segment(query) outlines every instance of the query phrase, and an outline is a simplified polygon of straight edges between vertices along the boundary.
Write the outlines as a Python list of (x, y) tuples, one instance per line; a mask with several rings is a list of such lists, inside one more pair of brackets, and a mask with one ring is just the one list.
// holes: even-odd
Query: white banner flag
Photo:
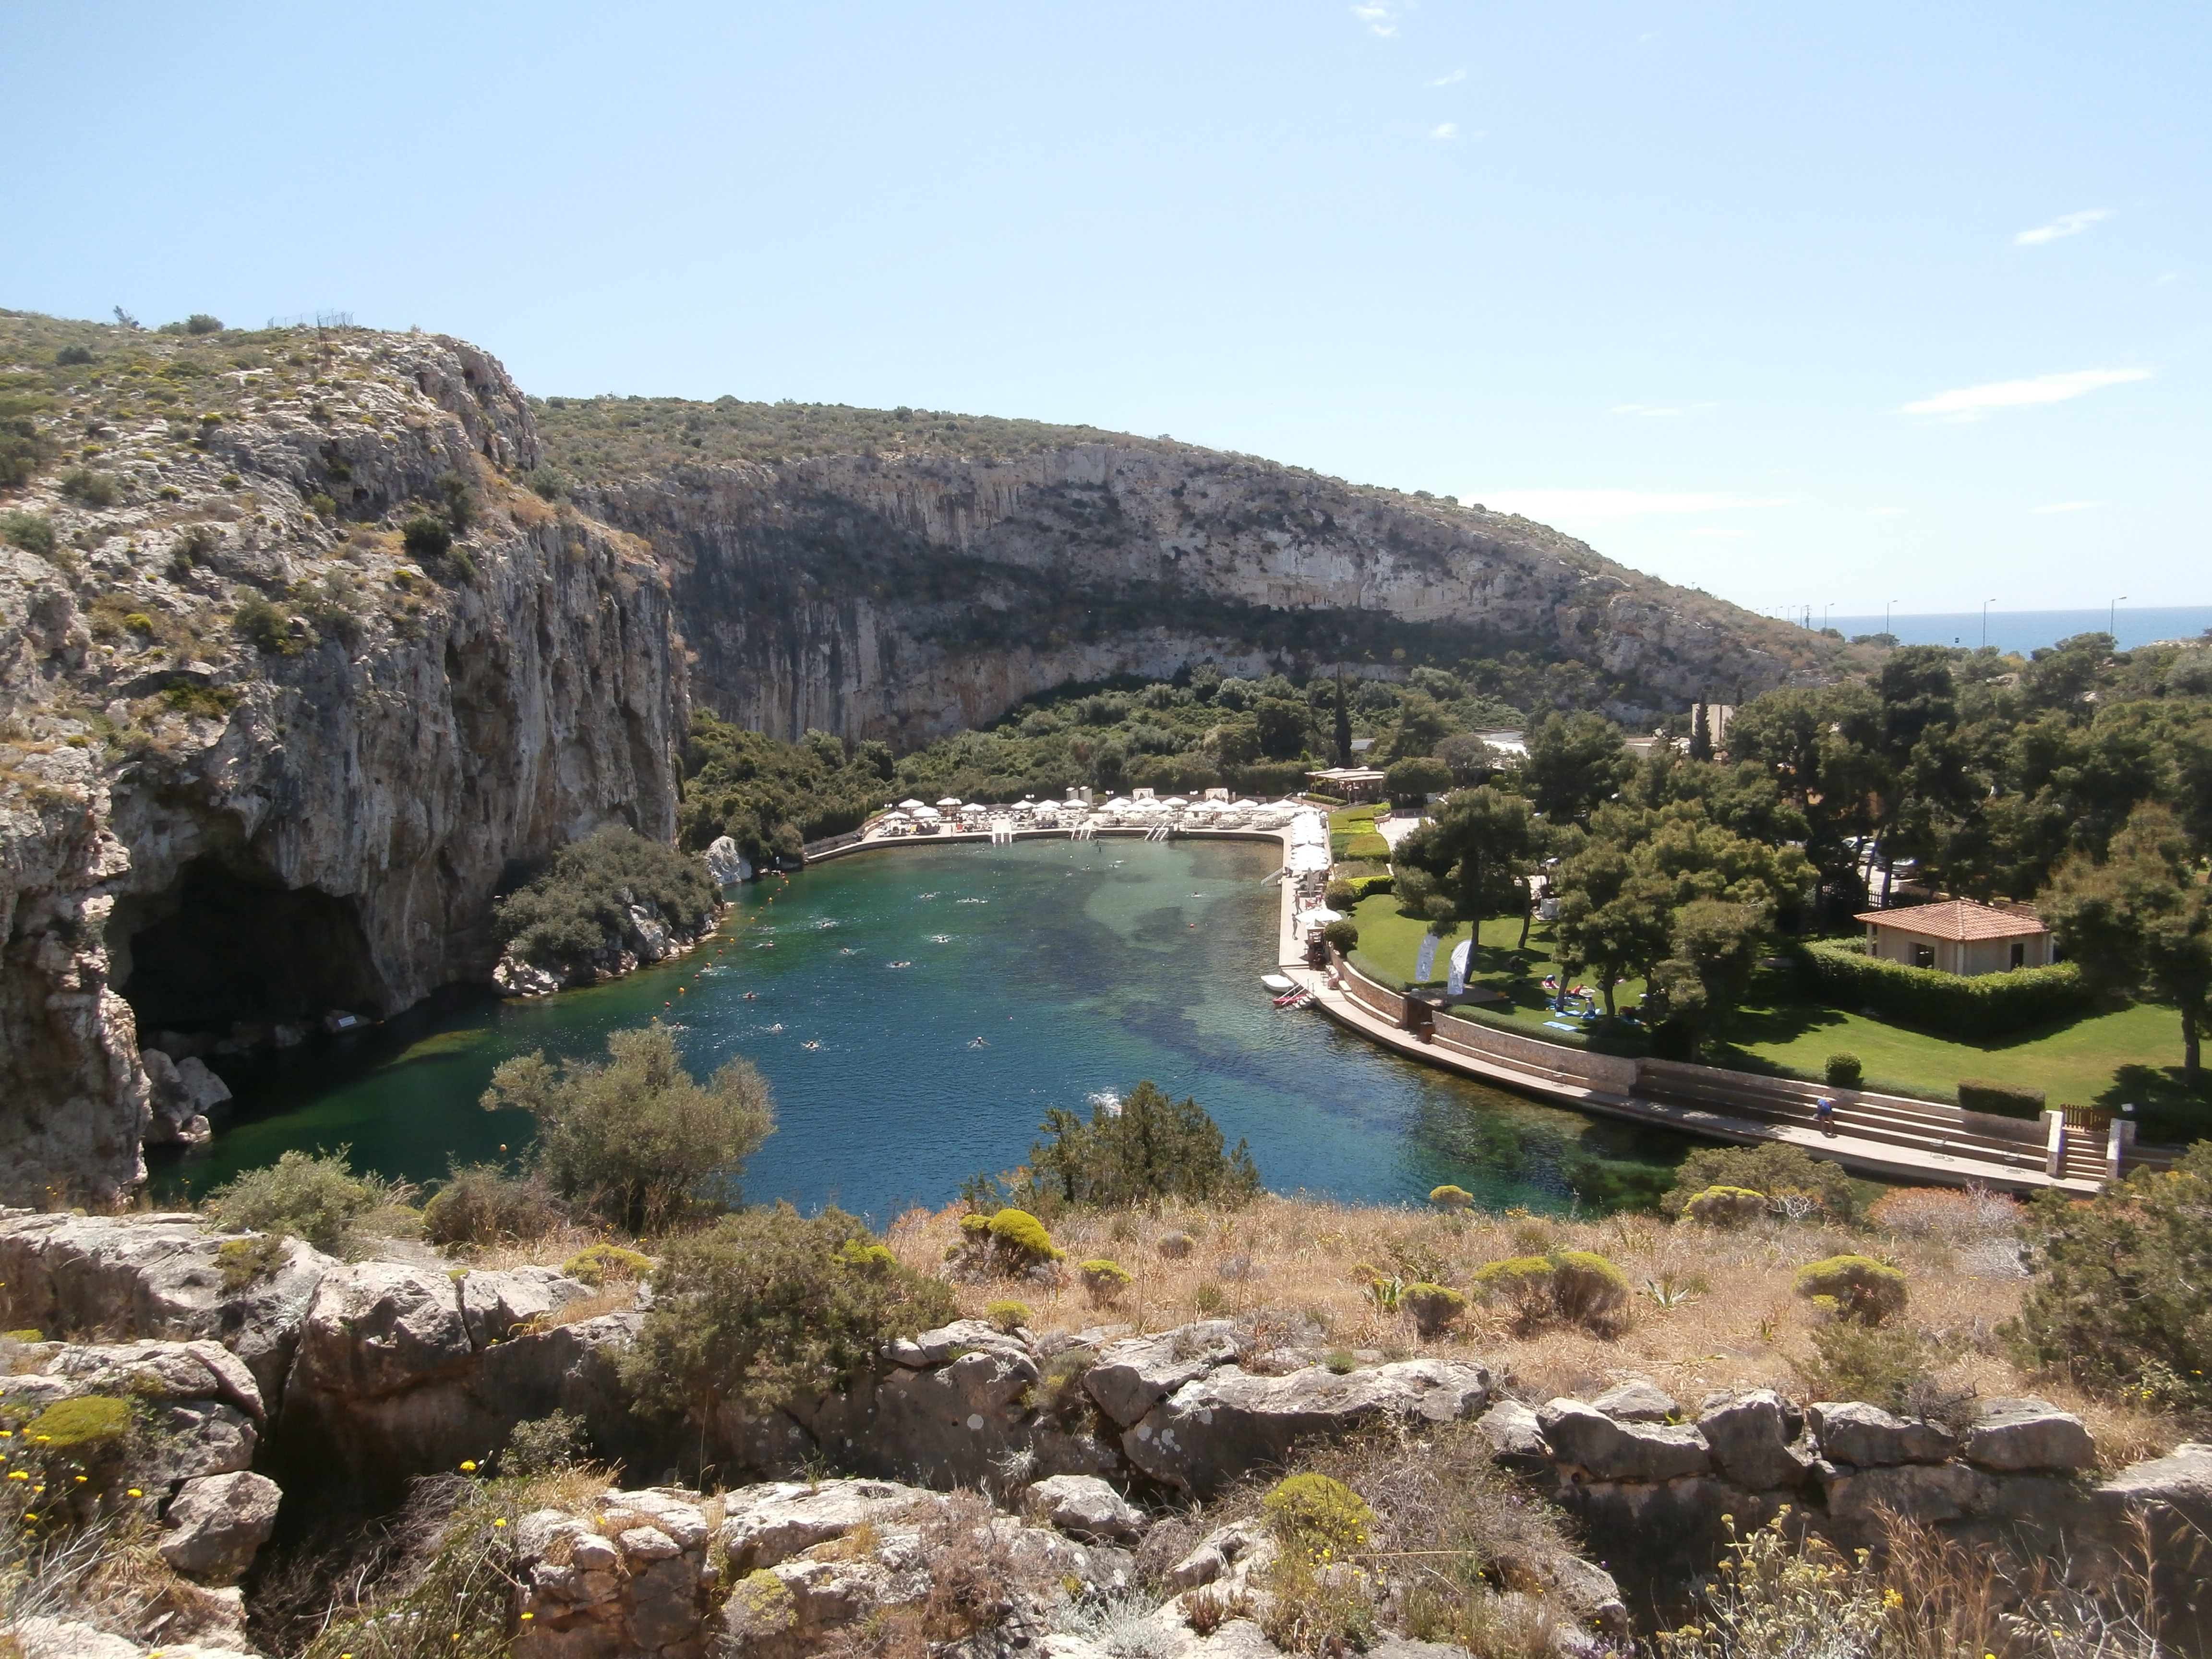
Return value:
[(1425, 933), (1418, 951), (1413, 979), (1416, 983), (1427, 982), (1432, 976), (1439, 938), (1433, 933)]
[(1449, 959), (1449, 973), (1447, 986), (1447, 996), (1456, 999), (1464, 994), (1466, 987), (1466, 978), (1473, 942), (1472, 939), (1458, 943)]

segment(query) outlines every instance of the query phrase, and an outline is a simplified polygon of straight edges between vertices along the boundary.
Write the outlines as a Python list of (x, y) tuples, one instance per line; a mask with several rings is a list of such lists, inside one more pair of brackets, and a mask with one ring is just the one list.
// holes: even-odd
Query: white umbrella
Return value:
[(1170, 796), (1159, 804), (1164, 808), (1187, 808), (1189, 805), (1188, 800), (1178, 796)]
[(899, 803), (900, 810), (910, 812), (925, 806), (926, 803), (919, 799), (911, 798)]
[(923, 805), (915, 809), (911, 815), (916, 819), (922, 821), (937, 821), (943, 816), (934, 808)]
[(955, 807), (960, 806), (963, 803), (957, 798), (947, 797), (939, 799), (936, 805), (940, 808)]
[(1126, 811), (1131, 808), (1132, 803), (1127, 798), (1116, 797), (1106, 802), (1105, 810), (1113, 811)]
[(1286, 863), (1292, 873), (1301, 873), (1327, 872), (1332, 862), (1328, 848), (1322, 847), (1298, 847), (1290, 849)]
[(1339, 914), (1325, 907), (1318, 907), (1301, 914), (1301, 920), (1308, 924), (1324, 927), (1328, 924), (1343, 919)]
[(1244, 811), (1258, 811), (1258, 803), (1249, 799), (1243, 799), (1232, 803), (1229, 810)]

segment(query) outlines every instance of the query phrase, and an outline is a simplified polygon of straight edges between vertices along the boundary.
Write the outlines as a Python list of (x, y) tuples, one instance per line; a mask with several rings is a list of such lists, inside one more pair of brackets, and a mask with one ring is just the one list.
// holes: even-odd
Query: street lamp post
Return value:
[(2130, 596), (2118, 596), (2112, 601), (2108, 616), (2108, 633), (2113, 636), (2117, 645), (2116, 617), (2118, 604), (2125, 600)]
[(1982, 636), (1981, 644), (1984, 649), (1987, 646), (1987, 621), (1989, 607), (1995, 603), (1994, 599), (1984, 600), (1982, 609)]
[(1892, 612), (1896, 601), (1893, 599), (1886, 602), (1885, 610), (1885, 623), (1884, 632), (1887, 634), (1893, 633), (1892, 623)]

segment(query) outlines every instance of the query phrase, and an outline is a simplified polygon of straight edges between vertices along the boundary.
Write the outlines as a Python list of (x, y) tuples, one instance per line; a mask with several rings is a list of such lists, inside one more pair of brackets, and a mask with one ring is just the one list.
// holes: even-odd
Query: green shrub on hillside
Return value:
[(55, 527), (51, 518), (41, 515), (15, 513), (0, 517), (0, 536), (14, 545), (44, 558), (52, 559), (56, 547)]
[(495, 1164), (453, 1164), (447, 1176), (423, 1206), (423, 1234), (429, 1242), (441, 1245), (483, 1245), (538, 1238), (559, 1227), (566, 1218), (556, 1199), (540, 1176), (530, 1174), (518, 1175)]
[(1097, 1307), (1109, 1306), (1116, 1301), (1133, 1280), (1131, 1273), (1114, 1261), (1102, 1257), (1083, 1261), (1079, 1268), (1079, 1279), (1089, 1300)]
[(85, 507), (99, 509), (112, 507), (122, 500), (123, 486), (114, 475), (79, 468), (64, 474), (60, 481), (59, 489), (64, 496)]
[(949, 1286), (898, 1265), (855, 1270), (843, 1260), (847, 1244), (876, 1243), (860, 1221), (832, 1207), (810, 1218), (781, 1204), (724, 1217), (709, 1229), (673, 1239), (653, 1275), (653, 1306), (621, 1370), (639, 1401), (709, 1428), (724, 1401), (756, 1415), (780, 1402), (831, 1389), (872, 1359), (884, 1342), (951, 1321), (957, 1310)]
[(403, 1192), (375, 1178), (356, 1176), (349, 1166), (349, 1147), (342, 1146), (333, 1152), (318, 1155), (295, 1149), (284, 1152), (275, 1164), (245, 1171), (209, 1192), (204, 1206), (224, 1230), (294, 1236), (325, 1252), (342, 1253), (352, 1244), (356, 1224), (382, 1206), (399, 1200)]
[(2003, 1329), (2021, 1364), (2063, 1370), (2081, 1383), (2171, 1411), (2212, 1411), (2212, 1142), (2199, 1141), (2171, 1171), (2140, 1170), (2084, 1202), (2050, 1190), (2035, 1195), (2023, 1232), (2031, 1283), (2017, 1317)]
[(631, 906), (655, 908), (663, 922), (696, 930), (704, 926), (720, 907), (721, 896), (702, 862), (619, 826), (609, 826), (560, 850), (541, 874), (495, 905), (493, 926), (509, 953), (544, 968), (559, 968), (618, 943), (627, 926)]
[(1060, 1260), (1063, 1254), (1054, 1243), (1045, 1225), (1035, 1215), (1015, 1207), (1001, 1208), (989, 1219), (986, 1232), (1002, 1254), (1024, 1261), (1034, 1263)]
[(1348, 954), (1357, 949), (1360, 936), (1358, 924), (1347, 917), (1340, 916), (1337, 920), (1328, 922), (1322, 931), (1324, 943), (1341, 954)]
[(1692, 1222), (1721, 1229), (1740, 1227), (1759, 1218), (1769, 1212), (1768, 1200), (1765, 1194), (1741, 1187), (1714, 1186), (1696, 1194), (1685, 1205), (1682, 1213)]
[(1228, 1207), (1243, 1204), (1259, 1194), (1261, 1179), (1244, 1141), (1228, 1151), (1222, 1130), (1193, 1097), (1176, 1103), (1148, 1079), (1139, 1082), (1113, 1112), (1098, 1103), (1087, 1123), (1066, 1108), (1050, 1108), (1041, 1127), (1053, 1139), (1032, 1146), (1029, 1163), (1042, 1192), (1051, 1202), (1091, 1207), (1116, 1207), (1178, 1199)]
[(1668, 1214), (1680, 1215), (1695, 1195), (1716, 1186), (1748, 1188), (1772, 1200), (1782, 1194), (1802, 1194), (1813, 1201), (1815, 1212), (1836, 1221), (1848, 1221), (1855, 1216), (1858, 1198), (1850, 1180), (1840, 1165), (1821, 1159), (1784, 1142), (1746, 1147), (1703, 1147), (1691, 1152), (1677, 1170), (1674, 1187), (1662, 1198), (1661, 1207)]
[(649, 1273), (653, 1265), (651, 1258), (643, 1253), (603, 1241), (586, 1247), (562, 1263), (562, 1273), (595, 1286), (611, 1281), (641, 1279)]
[(1407, 1285), (1399, 1297), (1399, 1306), (1413, 1318), (1418, 1335), (1424, 1340), (1434, 1340), (1456, 1322), (1464, 1312), (1467, 1298), (1458, 1291), (1439, 1284), (1419, 1282)]
[(1997, 1036), (2064, 1018), (2089, 1006), (2092, 992), (2074, 963), (1965, 977), (1869, 957), (1851, 942), (1812, 941), (1799, 955), (1810, 994), (1839, 1007), (1871, 1009), (1882, 1018), (1964, 1040)]
[(1601, 1334), (1615, 1334), (1625, 1323), (1632, 1291), (1626, 1275), (1610, 1261), (1595, 1253), (1571, 1250), (1504, 1260), (1485, 1266), (1474, 1275), (1475, 1291), (1486, 1301), (1502, 1301), (1510, 1309), (1525, 1331), (1559, 1322), (1579, 1326)]
[(1285, 1549), (1316, 1559), (1347, 1560), (1367, 1548), (1375, 1518), (1370, 1506), (1346, 1485), (1328, 1475), (1310, 1472), (1289, 1475), (1269, 1491), (1262, 1504), (1262, 1512), (1271, 1530)]
[(1840, 1051), (1828, 1056), (1824, 1066), (1824, 1079), (1827, 1085), (1833, 1088), (1856, 1090), (1861, 1087), (1863, 1075), (1863, 1063), (1857, 1054), (1846, 1051)]
[(1838, 1316), (1867, 1324), (1881, 1325), (1903, 1311), (1908, 1299), (1908, 1280), (1903, 1271), (1861, 1255), (1844, 1254), (1806, 1265), (1794, 1276), (1793, 1291), (1802, 1298), (1832, 1302)]
[(768, 1086), (750, 1062), (732, 1057), (702, 1086), (684, 1067), (672, 1032), (657, 1024), (609, 1034), (606, 1063), (549, 1062), (539, 1050), (509, 1060), (496, 1068), (480, 1103), (487, 1109), (514, 1108), (528, 1111), (538, 1123), (533, 1168), (556, 1193), (604, 1219), (640, 1236), (736, 1205), (745, 1162), (774, 1131), (775, 1113)]

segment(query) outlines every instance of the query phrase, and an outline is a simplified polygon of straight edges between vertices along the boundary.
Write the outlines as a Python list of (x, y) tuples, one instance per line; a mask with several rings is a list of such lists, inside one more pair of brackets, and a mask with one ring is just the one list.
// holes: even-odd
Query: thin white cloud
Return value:
[(2063, 215), (2041, 226), (2018, 233), (2012, 239), (2014, 246), (2040, 246), (2078, 234), (2097, 222), (2112, 216), (2112, 210), (2094, 209)]
[(1432, 139), (1449, 140), (1457, 137), (1459, 130), (1457, 125), (1452, 122), (1444, 122), (1431, 129), (1428, 135)]
[(1717, 406), (1711, 402), (1700, 402), (1686, 405), (1673, 406), (1658, 406), (1637, 404), (1626, 404), (1612, 406), (1607, 412), (1617, 415), (1627, 415), (1647, 418), (1677, 418)]
[(1366, 24), (1373, 33), (1384, 37), (1395, 36), (1398, 32), (1396, 21), (1401, 8), (1386, 0), (1358, 0), (1350, 9), (1352, 15)]
[(2179, 281), (2181, 274), (2178, 271), (2167, 271), (2156, 277), (2154, 282), (2153, 286), (2162, 286)]
[(2104, 503), (2094, 501), (2072, 501), (2036, 506), (2033, 510), (2039, 514), (2066, 514), (2095, 509), (2102, 507)]
[(2148, 380), (2154, 372), (2146, 368), (2085, 369), (1947, 391), (1904, 405), (1902, 412), (1917, 416), (1960, 423), (1978, 421), (1999, 410), (2045, 405), (2062, 402), (2106, 386)]
[(1880, 518), (1903, 515), (1907, 509), (1896, 507), (1882, 507), (1869, 510), (1864, 516), (1870, 518)]
[(1482, 491), (1462, 492), (1462, 499), (1478, 501), (1494, 511), (1514, 514), (1544, 521), (1605, 522), (1650, 515), (1680, 515), (1783, 506), (1795, 503), (1796, 497), (1746, 497), (1717, 492), (1666, 492), (1619, 489), (1538, 489), (1486, 493)]
[(1457, 83), (1467, 79), (1468, 71), (1464, 66), (1437, 78), (1427, 82), (1424, 84), (1430, 88), (1437, 88)]

